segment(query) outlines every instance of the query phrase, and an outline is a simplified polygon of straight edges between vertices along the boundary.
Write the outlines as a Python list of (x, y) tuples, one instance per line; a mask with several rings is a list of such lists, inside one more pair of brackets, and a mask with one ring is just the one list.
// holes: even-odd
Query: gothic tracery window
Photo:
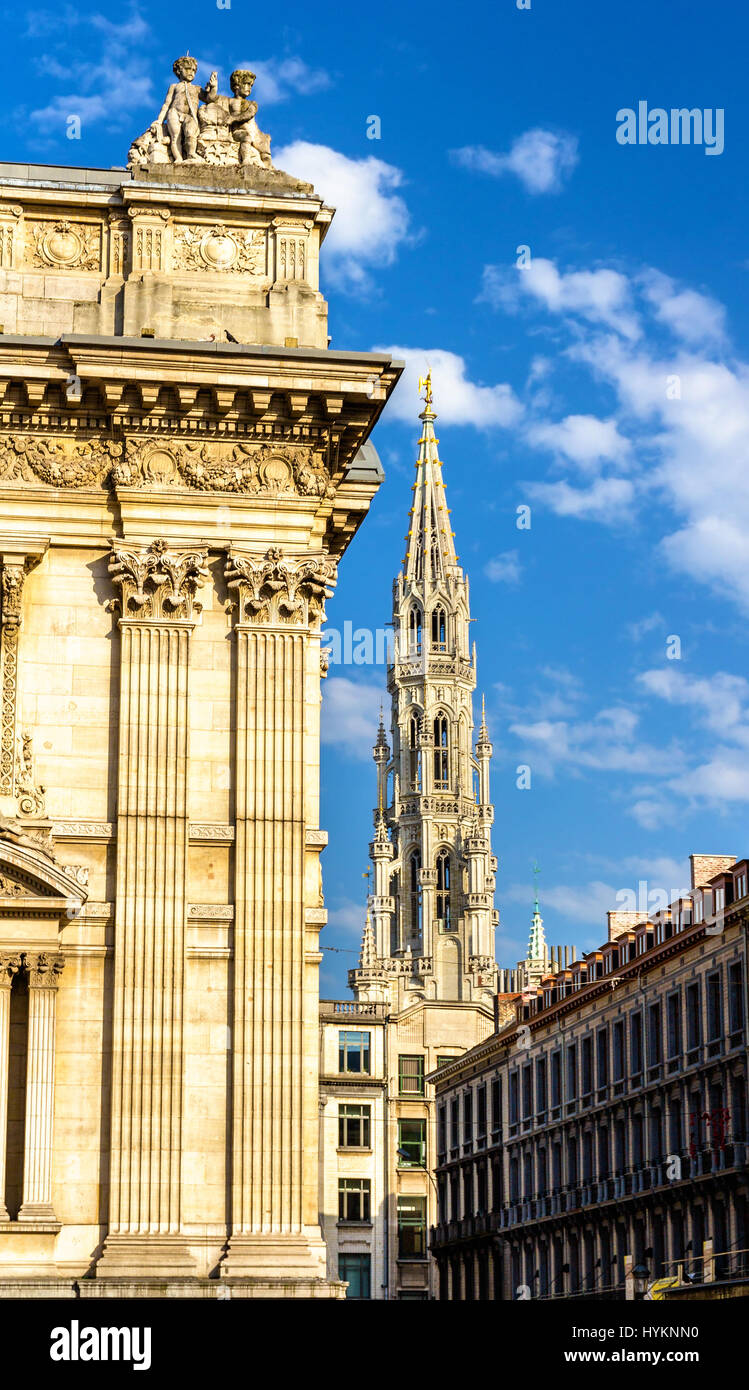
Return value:
[(422, 614), (420, 609), (415, 605), (410, 608), (408, 618), (408, 645), (409, 655), (417, 655), (421, 653), (422, 631)]
[(411, 854), (409, 866), (410, 925), (412, 938), (421, 938), (421, 904), (420, 881), (421, 857), (418, 847)]
[(431, 621), (431, 641), (433, 649), (445, 651), (447, 645), (446, 626), (446, 613), (443, 605), (438, 605), (432, 610)]
[(451, 930), (451, 923), (450, 885), (451, 873), (450, 853), (445, 847), (438, 852), (436, 863), (436, 913), (439, 924), (443, 930)]
[(411, 792), (420, 790), (421, 756), (419, 745), (419, 735), (420, 721), (417, 714), (413, 714), (409, 719), (408, 734), (409, 780)]
[(449, 760), (448, 727), (447, 717), (443, 714), (438, 714), (434, 721), (434, 784), (436, 789), (445, 789), (449, 786), (448, 775)]

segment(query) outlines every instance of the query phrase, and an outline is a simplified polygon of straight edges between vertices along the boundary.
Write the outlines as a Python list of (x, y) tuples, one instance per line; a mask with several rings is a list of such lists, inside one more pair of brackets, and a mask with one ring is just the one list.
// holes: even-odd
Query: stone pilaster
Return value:
[(285, 560), (280, 550), (270, 550), (262, 560), (231, 553), (227, 565), (228, 584), (237, 594), (235, 634), (237, 670), (236, 719), (235, 978), (233, 1029), (231, 1235), (221, 1277), (325, 1278), (325, 1254), (315, 1207), (316, 1182), (309, 1182), (309, 1163), (316, 1164), (317, 1091), (308, 1061), (314, 1054), (314, 1020), (304, 1006), (309, 964), (305, 959), (306, 736), (307, 685), (310, 669), (319, 681), (319, 628), (336, 566), (323, 554)]
[(54, 1100), (55, 1036), (57, 991), (64, 963), (62, 954), (25, 954), (24, 961), (28, 975), (29, 1003), (23, 1184), (23, 1201), (18, 1216), (20, 1222), (56, 1221), (52, 1203), (52, 1167)]
[(187, 852), (188, 686), (190, 638), (200, 606), (194, 596), (206, 576), (204, 551), (175, 553), (159, 540), (145, 550), (113, 550), (111, 576), (121, 592), (121, 648), (116, 921), (115, 940), (111, 1158), (109, 1235), (96, 1275), (105, 1277), (147, 1272), (155, 1277), (192, 1272), (186, 1239), (180, 1235), (180, 1170), (182, 1142), (183, 1017)]
[(9, 1085), (10, 998), (13, 979), (20, 966), (20, 957), (0, 952), (0, 1221), (8, 1220), (9, 1216), (5, 1202), (6, 1153)]

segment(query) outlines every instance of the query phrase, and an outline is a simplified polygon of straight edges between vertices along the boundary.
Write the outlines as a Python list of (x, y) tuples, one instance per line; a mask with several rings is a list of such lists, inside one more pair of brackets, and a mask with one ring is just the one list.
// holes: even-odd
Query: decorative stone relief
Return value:
[(20, 953), (16, 954), (3, 951), (0, 954), (0, 987), (4, 987), (9, 988), (15, 975), (21, 967), (22, 961)]
[(19, 223), (23, 210), (20, 205), (5, 205), (0, 207), (0, 269), (6, 270), (14, 268), (17, 262), (19, 253), (17, 240)]
[(36, 783), (34, 776), (32, 742), (31, 735), (25, 732), (21, 734), (17, 740), (15, 775), (15, 796), (18, 803), (20, 814), (26, 816), (43, 816), (45, 804), (44, 799), (45, 787)]
[(237, 591), (239, 608), (238, 621), (260, 624), (277, 623), (288, 625), (316, 626), (325, 619), (324, 600), (332, 594), (337, 575), (335, 562), (323, 553), (284, 560), (281, 548), (270, 548), (263, 559), (255, 559), (230, 553), (225, 571), (229, 589)]
[(31, 482), (37, 480), (54, 487), (104, 487), (112, 465), (112, 461), (122, 455), (122, 443), (99, 436), (83, 442), (65, 436), (49, 437), (30, 435), (10, 435), (0, 438), (0, 481)]
[(173, 269), (190, 271), (247, 273), (257, 276), (264, 276), (266, 272), (266, 240), (264, 232), (258, 229), (244, 230), (239, 227), (228, 227), (220, 221), (212, 226), (184, 225), (175, 228), (173, 255)]
[(4, 564), (2, 572), (2, 610), (0, 618), (2, 625), (1, 651), (2, 655), (2, 683), (0, 719), (0, 795), (12, 795), (15, 765), (15, 727), (17, 692), (18, 637), (21, 624), (21, 597), (26, 570), (22, 564)]
[(26, 886), (11, 878), (4, 874), (0, 874), (0, 897), (9, 898), (15, 898), (27, 895), (29, 890)]
[(132, 438), (124, 444), (101, 436), (80, 443), (66, 436), (52, 437), (21, 435), (0, 437), (0, 481), (26, 483), (37, 481), (52, 487), (95, 488), (118, 486), (141, 487), (179, 486), (200, 491), (230, 492), (251, 495), (296, 495), (310, 497), (334, 497), (335, 491), (320, 451), (308, 445), (218, 441), (190, 443), (186, 441)]
[(112, 479), (117, 486), (162, 486), (181, 485), (204, 491), (236, 492), (246, 494), (296, 494), (304, 496), (333, 496), (334, 492), (321, 455), (308, 446), (291, 446), (251, 443), (191, 443), (170, 440), (166, 442), (150, 440), (128, 440), (125, 456), (113, 466)]
[(89, 882), (90, 870), (89, 866), (83, 865), (62, 865), (63, 872), (77, 884), (82, 887), (87, 888)]
[(128, 214), (133, 224), (133, 241), (132, 254), (133, 270), (142, 272), (151, 271), (163, 271), (166, 267), (166, 255), (164, 229), (171, 215), (167, 208), (141, 207), (132, 206), (128, 209)]
[(130, 227), (121, 214), (110, 214), (109, 221), (109, 276), (124, 276), (128, 263), (130, 247)]
[(206, 551), (173, 552), (164, 540), (155, 540), (147, 549), (138, 551), (114, 548), (110, 562), (110, 574), (115, 585), (120, 586), (122, 615), (126, 618), (153, 619), (190, 619), (201, 611), (202, 606), (196, 600), (195, 596), (201, 583), (209, 577), (205, 567)]
[(101, 226), (92, 224), (74, 223), (62, 219), (55, 221), (31, 221), (28, 225), (27, 249), (26, 253), (27, 263), (36, 268), (62, 270), (97, 271), (101, 269)]

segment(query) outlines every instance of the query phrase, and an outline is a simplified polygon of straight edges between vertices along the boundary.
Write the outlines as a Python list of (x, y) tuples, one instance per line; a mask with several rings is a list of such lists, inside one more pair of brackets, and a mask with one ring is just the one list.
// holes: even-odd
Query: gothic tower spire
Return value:
[(405, 559), (393, 589), (394, 660), (387, 673), (391, 700), (390, 745), (381, 719), (373, 754), (377, 770), (377, 803), (374, 838), (370, 845), (373, 879), (370, 907), (376, 965), (350, 972), (350, 981), (359, 998), (372, 997), (373, 969), (381, 972), (397, 1008), (412, 999), (488, 1001), (496, 987), (494, 937), (497, 915), (493, 906), (496, 866), (490, 842), (493, 814), (488, 776), (492, 750), (484, 715), (475, 748), (472, 699), (476, 684), (475, 657), (469, 642), (469, 587), (456, 555), (438, 449), (431, 372), (418, 385), (425, 392)]

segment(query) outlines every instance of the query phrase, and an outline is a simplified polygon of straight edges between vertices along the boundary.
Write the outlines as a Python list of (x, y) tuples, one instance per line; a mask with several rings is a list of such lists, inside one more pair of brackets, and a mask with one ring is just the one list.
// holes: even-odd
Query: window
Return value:
[(371, 1106), (361, 1104), (339, 1104), (338, 1111), (338, 1144), (340, 1148), (371, 1148)]
[(399, 1090), (400, 1094), (424, 1095), (424, 1086), (425, 1068), (423, 1055), (399, 1055)]
[(547, 1090), (546, 1059), (542, 1058), (536, 1061), (536, 1073), (535, 1077), (536, 1089), (536, 1111), (539, 1116), (545, 1115), (547, 1107)]
[(682, 1048), (681, 1011), (679, 992), (669, 995), (667, 1002), (667, 1054), (669, 1059), (680, 1057)]
[(434, 720), (434, 784), (436, 789), (445, 789), (449, 786), (448, 765), (448, 728), (447, 717), (443, 714), (439, 714)]
[(608, 1081), (608, 1032), (605, 1028), (598, 1031), (597, 1036), (597, 1084), (599, 1089), (607, 1087)]
[(622, 1081), (624, 1077), (625, 1037), (625, 1026), (623, 1020), (614, 1022), (613, 1033), (613, 1078), (614, 1082)]
[(438, 1124), (437, 1137), (438, 1159), (445, 1155), (447, 1147), (447, 1121), (446, 1106), (443, 1104), (438, 1107)]
[(473, 1138), (473, 1115), (472, 1092), (469, 1088), (464, 1094), (463, 1101), (463, 1138), (464, 1144), (468, 1144), (472, 1142)]
[(452, 1098), (450, 1105), (450, 1117), (451, 1147), (457, 1150), (459, 1143), (459, 1102), (457, 1098)]
[(483, 1085), (477, 1088), (477, 1138), (485, 1138), (487, 1130), (487, 1095), (486, 1086)]
[(582, 1073), (582, 1094), (587, 1097), (592, 1092), (593, 1086), (593, 1074), (592, 1053), (593, 1041), (591, 1036), (587, 1036), (582, 1041), (581, 1057)]
[(687, 1045), (688, 1052), (698, 1049), (702, 1040), (701, 1015), (700, 1004), (699, 983), (695, 982), (686, 986)]
[(558, 1051), (551, 1055), (551, 1104), (552, 1108), (558, 1108), (561, 1102), (561, 1053)]
[(648, 1008), (648, 1053), (649, 1067), (654, 1068), (662, 1062), (662, 1037), (661, 1014), (661, 1002), (656, 1002)]
[(747, 895), (747, 875), (745, 871), (736, 876), (734, 883), (734, 901), (738, 901)]
[(436, 1061), (437, 1069), (447, 1064), (453, 1060), (455, 1060), (455, 1057), (446, 1055), (438, 1054)]
[(346, 1073), (370, 1073), (370, 1033), (347, 1030), (339, 1032), (339, 1072)]
[(721, 982), (720, 972), (716, 971), (707, 977), (707, 1024), (708, 1028), (707, 1035), (708, 1041), (713, 1041), (719, 1039), (722, 1033), (722, 1015)]
[(575, 1099), (577, 1095), (577, 1061), (576, 1044), (570, 1044), (567, 1049), (567, 1100), (571, 1101)]
[(446, 617), (445, 610), (440, 604), (432, 612), (431, 623), (432, 647), (437, 650), (446, 651)]
[(509, 1121), (510, 1125), (515, 1125), (518, 1121), (518, 1074), (516, 1070), (510, 1075), (509, 1082)]
[(418, 607), (414, 606), (409, 610), (408, 625), (408, 643), (409, 655), (417, 655), (421, 653), (422, 626), (422, 615), (421, 611)]
[(416, 849), (411, 855), (409, 862), (409, 878), (410, 890), (409, 894), (410, 906), (410, 924), (412, 937), (417, 938), (421, 937), (421, 898), (420, 881), (421, 859), (420, 851)]
[(338, 1254), (338, 1276), (340, 1280), (348, 1282), (348, 1288), (346, 1292), (346, 1299), (371, 1299), (371, 1256), (367, 1254)]
[(445, 847), (438, 852), (436, 860), (436, 913), (439, 924), (445, 930), (450, 930), (451, 924), (450, 878), (451, 876), (449, 851)]
[(532, 1066), (529, 1064), (523, 1068), (522, 1079), (522, 1113), (524, 1119), (530, 1119), (533, 1111), (532, 1076)]
[(497, 1132), (501, 1130), (502, 1114), (501, 1080), (495, 1076), (491, 1083), (492, 1132)]
[(398, 1159), (400, 1167), (415, 1167), (424, 1168), (426, 1164), (426, 1119), (398, 1119)]
[(638, 1013), (631, 1018), (630, 1044), (630, 1059), (631, 1071), (634, 1077), (642, 1072), (643, 1058), (642, 1014)]
[(416, 714), (412, 714), (408, 723), (409, 775), (410, 791), (419, 791), (421, 783), (420, 773), (421, 769), (420, 738), (420, 728), (419, 719)]
[(339, 1196), (339, 1222), (370, 1222), (370, 1206), (371, 1184), (370, 1179), (346, 1178), (339, 1178), (338, 1190)]
[(744, 1027), (744, 1006), (743, 973), (742, 962), (738, 961), (730, 965), (728, 975), (729, 1033), (733, 1035), (742, 1031)]
[(397, 1208), (398, 1258), (424, 1258), (426, 1254), (426, 1197), (402, 1196), (398, 1198)]

